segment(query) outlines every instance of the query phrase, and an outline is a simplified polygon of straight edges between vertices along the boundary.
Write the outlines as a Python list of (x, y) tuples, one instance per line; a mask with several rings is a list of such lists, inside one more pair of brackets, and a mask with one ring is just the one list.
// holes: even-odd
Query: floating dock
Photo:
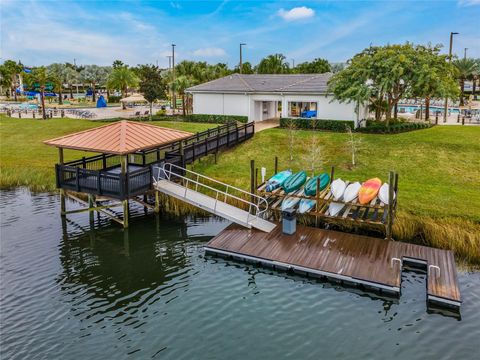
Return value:
[(370, 237), (298, 225), (295, 235), (283, 235), (280, 223), (272, 232), (267, 233), (254, 229), (246, 229), (236, 224), (232, 224), (211, 240), (205, 247), (205, 252), (263, 265), (283, 270), (292, 270), (298, 273), (316, 277), (322, 277), (352, 285), (361, 285), (368, 289), (399, 296), (401, 291), (401, 274), (403, 265), (426, 269), (427, 273), (427, 303), (459, 309), (461, 301), (453, 252), (413, 244), (391, 241)]

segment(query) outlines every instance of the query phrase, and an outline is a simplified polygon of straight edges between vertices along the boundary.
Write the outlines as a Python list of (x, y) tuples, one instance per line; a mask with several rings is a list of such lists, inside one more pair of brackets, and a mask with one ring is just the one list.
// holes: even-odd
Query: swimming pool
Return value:
[(0, 107), (7, 108), (14, 110), (36, 110), (38, 109), (38, 105), (37, 104), (25, 103), (2, 103), (1, 102)]
[(38, 109), (38, 105), (35, 104), (23, 103), (19, 105), (19, 108), (23, 110), (36, 110)]
[[(420, 110), (420, 106), (416, 105), (409, 106), (405, 105), (399, 105), (398, 108), (398, 112), (401, 113), (414, 113), (418, 110)], [(433, 113), (440, 112), (438, 113), (443, 113), (444, 109), (443, 107), (434, 106), (430, 106), (430, 112)], [(457, 108), (449, 108), (449, 113), (458, 113), (461, 111)], [(425, 107), (422, 108), (425, 109)]]

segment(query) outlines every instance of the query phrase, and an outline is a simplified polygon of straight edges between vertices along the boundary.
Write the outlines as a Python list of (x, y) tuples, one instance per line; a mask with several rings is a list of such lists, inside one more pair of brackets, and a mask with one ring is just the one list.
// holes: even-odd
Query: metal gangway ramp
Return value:
[[(272, 231), (277, 225), (262, 218), (268, 207), (268, 203), (264, 198), (187, 169), (171, 163), (165, 163), (162, 167), (158, 167), (157, 177), (154, 176), (154, 188), (161, 192), (190, 204), (231, 221), (248, 228), (255, 228), (268, 233)], [(241, 204), (249, 210), (245, 210), (237, 206), (227, 203), (228, 200)], [(236, 195), (234, 194), (245, 195), (250, 201)], [(204, 193), (208, 191), (208, 195)]]

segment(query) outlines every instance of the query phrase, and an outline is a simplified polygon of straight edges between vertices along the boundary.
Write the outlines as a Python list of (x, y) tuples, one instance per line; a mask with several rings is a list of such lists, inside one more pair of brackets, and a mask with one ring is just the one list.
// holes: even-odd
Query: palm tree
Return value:
[(68, 85), (69, 89), (70, 99), (74, 99), (73, 92), (73, 85), (74, 83), (78, 83), (79, 79), (79, 75), (78, 71), (73, 67), (75, 66), (68, 63), (65, 66), (63, 75), (65, 80), (65, 83)]
[(31, 86), (38, 84), (40, 91), (41, 100), (42, 108), (42, 115), (43, 119), (46, 119), (45, 100), (45, 93), (44, 95), (46, 85), (48, 80), (47, 72), (46, 67), (42, 66), (40, 67), (34, 68), (28, 76), (26, 76), (26, 82)]
[(464, 106), (464, 88), (465, 80), (472, 78), (475, 72), (477, 65), (474, 59), (468, 58), (464, 58), (457, 60), (453, 63), (457, 69), (457, 76), (460, 83), (460, 89), (461, 93), (460, 100), (460, 106)]
[(480, 78), (480, 59), (476, 59), (476, 65), (472, 78), (472, 95), (475, 100), (476, 92), (476, 83)]
[(290, 73), (290, 69), (288, 63), (285, 62), (286, 58), (283, 54), (273, 54), (275, 55), (270, 55), (260, 61), (259, 65), (257, 67), (257, 72), (260, 74), (286, 74)]
[(6, 84), (9, 88), (10, 96), (13, 96), (15, 101), (17, 101), (17, 95), (16, 91), (17, 83), (17, 79), (18, 75), (22, 72), (23, 68), (21, 64), (16, 62), (12, 60), (7, 60), (1, 65), (2, 69), (2, 82)]
[[(254, 70), (251, 63), (249, 62), (243, 62), (242, 65), (242, 74), (253, 74), (254, 72)], [(240, 71), (239, 65), (237, 65), (236, 67), (235, 65), (234, 71), (235, 73), (239, 73)]]
[[(139, 79), (132, 70), (125, 66), (114, 68), (108, 77), (107, 82), (107, 88), (113, 90), (117, 89), (121, 91), (123, 97), (126, 97), (127, 91), (129, 87), (137, 87), (140, 81)], [(125, 104), (126, 103), (122, 102), (123, 109), (126, 109)]]
[(58, 100), (58, 104), (61, 105), (63, 104), (63, 95), (62, 93), (63, 89), (63, 85), (65, 81), (65, 71), (66, 65), (59, 63), (54, 63), (47, 66), (47, 75), (49, 79), (53, 82), (54, 86), (54, 92), (57, 92), (59, 96)]
[(103, 67), (95, 65), (86, 65), (80, 73), (81, 78), (83, 83), (88, 83), (92, 86), (93, 96), (93, 101), (96, 102), (96, 85), (100, 85), (105, 83), (109, 75), (110, 71), (110, 67)]
[(177, 93), (182, 96), (182, 106), (183, 116), (185, 116), (188, 112), (186, 102), (186, 95), (185, 91), (188, 87), (192, 86), (192, 81), (186, 76), (182, 75), (182, 76), (177, 77), (172, 85), (176, 92)]

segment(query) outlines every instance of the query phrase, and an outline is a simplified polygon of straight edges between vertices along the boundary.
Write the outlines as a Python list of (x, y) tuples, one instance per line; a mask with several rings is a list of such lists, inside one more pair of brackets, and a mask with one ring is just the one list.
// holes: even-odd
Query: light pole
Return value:
[(242, 74), (242, 69), (243, 65), (242, 58), (242, 46), (243, 46), (247, 45), (244, 43), (240, 43), (239, 49), (240, 51), (240, 56), (239, 69), (239, 73)]
[[(450, 35), (449, 53), (448, 57), (448, 61), (451, 62), (452, 53), (453, 41), (453, 36), (459, 34), (458, 32), (451, 32)], [(448, 102), (448, 97), (445, 98), (444, 111), (444, 123), (448, 122), (447, 121)]]
[(172, 57), (171, 55), (172, 63), (172, 85), (173, 83), (172, 90), (173, 110), (174, 114), (176, 109), (176, 104), (175, 85), (175, 44), (171, 44), (172, 48)]
[[(79, 93), (78, 80), (77, 78), (76, 85), (76, 91), (77, 97)], [(74, 60), (74, 70), (77, 71), (76, 60), (76, 58), (72, 59)]]
[(467, 57), (467, 52), (468, 48), (464, 48), (464, 59), (468, 58)]

